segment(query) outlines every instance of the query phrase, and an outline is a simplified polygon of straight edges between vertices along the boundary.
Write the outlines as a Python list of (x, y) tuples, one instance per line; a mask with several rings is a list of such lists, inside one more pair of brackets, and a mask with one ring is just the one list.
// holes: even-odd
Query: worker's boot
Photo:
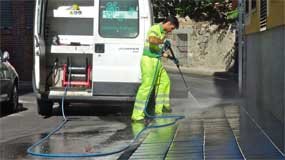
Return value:
[(163, 109), (163, 113), (171, 113), (172, 111), (172, 110), (169, 106), (169, 108), (164, 107)]

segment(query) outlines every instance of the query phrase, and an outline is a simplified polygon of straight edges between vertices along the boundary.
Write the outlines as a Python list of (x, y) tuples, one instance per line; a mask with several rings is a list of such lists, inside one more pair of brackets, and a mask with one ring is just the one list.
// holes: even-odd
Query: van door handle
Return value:
[(39, 47), (39, 38), (35, 35), (34, 34), (35, 43), (36, 47)]
[(95, 53), (104, 53), (105, 51), (105, 44), (101, 43), (97, 43), (96, 45), (95, 43)]
[(148, 16), (142, 16), (139, 18), (144, 19), (148, 19)]

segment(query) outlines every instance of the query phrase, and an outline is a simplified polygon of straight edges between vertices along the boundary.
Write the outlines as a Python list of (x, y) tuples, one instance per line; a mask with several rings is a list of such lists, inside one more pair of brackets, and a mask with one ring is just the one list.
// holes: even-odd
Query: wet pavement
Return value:
[[(173, 110), (172, 114), (179, 115), (184, 115), (185, 119), (179, 121), (176, 125), (155, 129), (150, 129), (145, 132), (138, 141), (131, 146), (127, 151), (110, 156), (103, 157), (77, 158), (68, 158), (72, 159), (148, 159), (152, 160), (161, 159), (175, 160), (200, 159), (274, 159), (285, 159), (283, 153), (279, 151), (277, 147), (273, 145), (266, 135), (256, 124), (254, 120), (242, 106), (237, 93), (237, 81), (231, 77), (210, 77), (204, 76), (184, 75), (189, 84), (191, 91), (189, 96), (183, 85), (180, 75), (176, 74), (171, 74), (172, 84), (172, 98), (171, 102)], [(92, 104), (73, 104), (67, 108), (66, 113), (70, 120), (65, 127), (52, 136), (45, 142), (41, 145), (35, 148), (35, 151), (45, 153), (90, 153), (112, 151), (119, 149), (129, 144), (138, 132), (139, 133), (146, 125), (142, 123), (131, 123), (130, 118), (132, 104), (124, 104), (120, 103), (120, 105)], [(60, 109), (56, 108), (53, 116), (49, 117), (42, 117), (37, 115), (35, 101), (33, 94), (29, 93), (20, 97), (24, 109), (20, 112), (3, 116), (0, 120), (1, 131), (0, 138), (0, 159), (14, 159), (18, 160), (49, 159), (49, 158), (35, 157), (27, 154), (26, 149), (44, 136), (61, 122)], [(147, 125), (165, 124), (173, 121), (170, 119), (158, 119)]]
[[(53, 135), (46, 141), (42, 144), (34, 148), (33, 152), (44, 153), (83, 153), (104, 152), (108, 152), (117, 150), (127, 145), (134, 137), (131, 127), (125, 123), (119, 122), (117, 118), (111, 117), (105, 117), (103, 121), (97, 117), (90, 117), (80, 116), (80, 118), (76, 117), (69, 117), (74, 120), (70, 120), (62, 129)], [(46, 159), (44, 158), (31, 156), (26, 154), (26, 149), (34, 143), (39, 140), (45, 137), (49, 133), (44, 131), (44, 133), (27, 136), (19, 138), (2, 143), (0, 149), (1, 155), (1, 159), (28, 159), (26, 160), (35, 159)], [(118, 153), (117, 155), (101, 158), (102, 159), (116, 159), (119, 155)], [(92, 158), (79, 158), (82, 159), (94, 159)]]

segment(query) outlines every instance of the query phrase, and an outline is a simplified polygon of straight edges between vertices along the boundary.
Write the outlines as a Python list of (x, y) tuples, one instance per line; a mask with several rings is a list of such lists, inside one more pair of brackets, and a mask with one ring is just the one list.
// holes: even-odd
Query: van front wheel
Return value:
[(45, 116), (50, 116), (52, 114), (53, 108), (53, 103), (49, 101), (41, 100), (43, 99), (39, 99), (37, 100), (38, 112), (39, 114)]

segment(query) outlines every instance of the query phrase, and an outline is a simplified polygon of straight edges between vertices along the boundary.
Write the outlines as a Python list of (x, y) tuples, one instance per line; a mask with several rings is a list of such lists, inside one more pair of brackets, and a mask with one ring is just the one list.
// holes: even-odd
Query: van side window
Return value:
[(100, 15), (99, 22), (99, 33), (102, 37), (109, 38), (134, 38), (138, 36), (139, 28), (139, 13), (138, 0), (101, 0), (100, 2), (99, 17)]

